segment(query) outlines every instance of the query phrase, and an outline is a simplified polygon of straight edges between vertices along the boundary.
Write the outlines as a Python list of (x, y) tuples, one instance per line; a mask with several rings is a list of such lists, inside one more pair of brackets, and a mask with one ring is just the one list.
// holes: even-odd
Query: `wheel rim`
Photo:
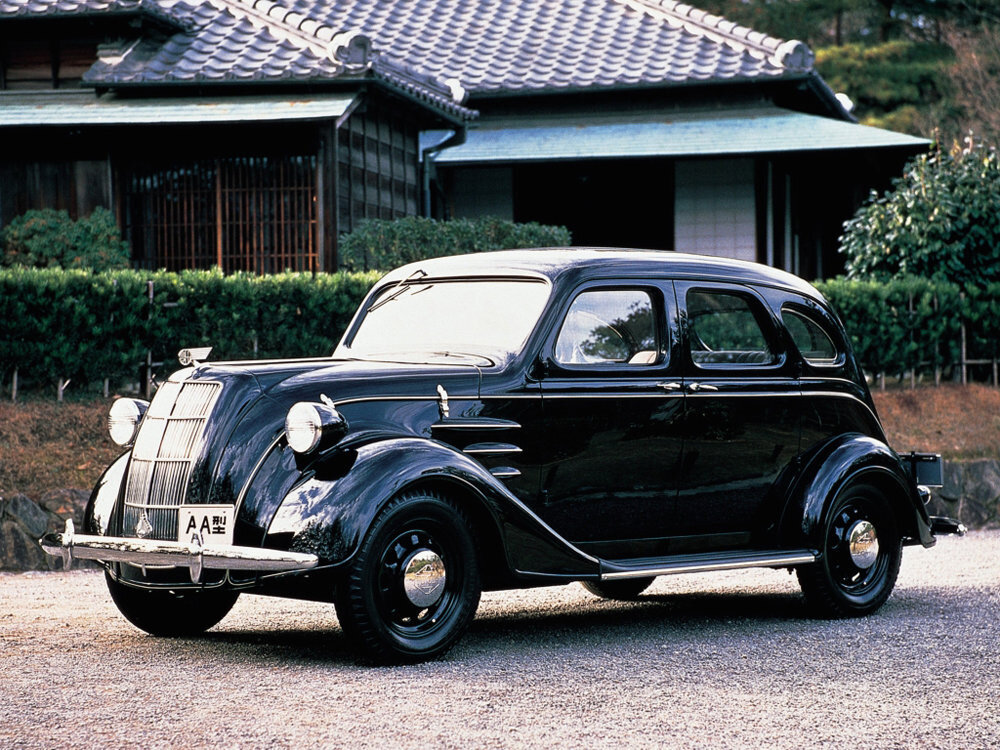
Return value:
[(836, 584), (849, 595), (863, 595), (877, 586), (885, 573), (887, 564), (886, 557), (880, 551), (877, 519), (860, 502), (850, 501), (843, 506), (831, 522), (827, 544), (830, 571)]
[(382, 553), (378, 566), (377, 605), (383, 622), (399, 635), (410, 638), (428, 635), (437, 630), (453, 608), (460, 583), (456, 564), (449, 566), (449, 561), (457, 558), (457, 553), (442, 541), (443, 536), (425, 528), (411, 528), (395, 536)]

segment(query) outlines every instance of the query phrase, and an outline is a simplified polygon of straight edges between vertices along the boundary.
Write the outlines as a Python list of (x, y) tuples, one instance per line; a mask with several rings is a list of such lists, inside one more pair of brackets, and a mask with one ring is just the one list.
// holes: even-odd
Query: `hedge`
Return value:
[[(77, 384), (139, 380), (149, 350), (154, 361), (166, 363), (160, 374), (176, 369), (176, 351), (187, 346), (213, 346), (212, 359), (318, 356), (330, 354), (365, 293), (379, 277), (378, 273), (328, 274), (289, 273), (267, 276), (240, 274), (225, 276), (220, 271), (148, 272), (126, 270), (98, 273), (52, 269), (13, 268), (0, 270), (0, 376), (7, 384), (16, 368), (20, 382), (33, 385), (54, 384), (61, 379), (71, 379)], [(149, 300), (149, 283), (152, 282), (153, 304)]]
[[(71, 270), (14, 268), (0, 270), (0, 378), (7, 384), (16, 368), (22, 384), (51, 386), (66, 378), (79, 386), (108, 379), (115, 383), (140, 381), (148, 350), (162, 366), (160, 376), (174, 369), (177, 351), (184, 346), (213, 346), (213, 359), (321, 356), (331, 352), (360, 301), (379, 276), (376, 272), (327, 274), (289, 273), (267, 276), (240, 274), (227, 276), (218, 271), (159, 272), (113, 271), (98, 273)], [(1000, 355), (1000, 284), (973, 287), (911, 278), (882, 283), (836, 279), (816, 284), (843, 319), (862, 366), (870, 373), (900, 374), (909, 371), (949, 371), (961, 365), (961, 332), (964, 324), (968, 359), (992, 359)], [(153, 283), (153, 305), (149, 304), (148, 283)]]
[(843, 321), (858, 358), (866, 372), (900, 375), (906, 372), (953, 372), (963, 364), (962, 335), (964, 326), (966, 345), (965, 360), (991, 360), (1000, 357), (1000, 284), (962, 285), (911, 277), (884, 282), (853, 280), (841, 278), (816, 283)]

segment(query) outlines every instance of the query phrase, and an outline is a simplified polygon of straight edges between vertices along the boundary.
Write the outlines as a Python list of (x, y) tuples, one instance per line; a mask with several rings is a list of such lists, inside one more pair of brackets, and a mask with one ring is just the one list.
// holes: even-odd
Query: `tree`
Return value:
[(880, 198), (874, 192), (869, 202), (847, 223), (841, 241), (841, 251), (847, 255), (847, 272), (850, 277), (883, 280), (899, 275), (911, 275), (963, 284), (1000, 282), (1000, 165), (1000, 152), (995, 148), (972, 143), (971, 138), (965, 150), (953, 153), (938, 149), (915, 158), (908, 164), (902, 177), (894, 181), (893, 188)]
[(972, 129), (995, 143), (1000, 136), (995, 122), (1000, 111), (1000, 4), (993, 0), (713, 0), (694, 2), (733, 21), (783, 39), (799, 39), (809, 44), (817, 54), (816, 69), (836, 92), (843, 92), (856, 103), (855, 115), (864, 124), (928, 136), (941, 132), (951, 141)]

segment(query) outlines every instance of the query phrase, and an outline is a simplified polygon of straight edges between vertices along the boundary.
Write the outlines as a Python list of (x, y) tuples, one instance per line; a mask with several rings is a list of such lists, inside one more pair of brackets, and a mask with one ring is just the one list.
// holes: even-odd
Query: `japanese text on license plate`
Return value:
[(178, 541), (186, 543), (193, 542), (195, 535), (199, 537), (202, 545), (231, 545), (233, 541), (234, 507), (230, 505), (194, 505), (179, 507), (178, 524)]

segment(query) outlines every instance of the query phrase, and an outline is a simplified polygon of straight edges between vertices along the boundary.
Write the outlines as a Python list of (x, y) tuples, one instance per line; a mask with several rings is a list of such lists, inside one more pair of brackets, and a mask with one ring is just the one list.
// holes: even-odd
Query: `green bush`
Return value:
[(567, 228), (530, 223), (519, 224), (494, 218), (462, 219), (443, 221), (418, 217), (411, 217), (394, 220), (364, 220), (355, 230), (341, 238), (339, 248), (339, 260), (342, 268), (349, 270), (363, 270), (376, 269), (387, 271), (404, 264), (429, 258), (476, 252), (525, 247), (563, 246), (570, 245), (571, 237)]
[(909, 275), (961, 284), (985, 285), (1000, 282), (1000, 153), (994, 148), (974, 146), (960, 154), (952, 155), (939, 150), (917, 157), (908, 164), (903, 177), (894, 181), (894, 188), (881, 198), (875, 196), (846, 223), (840, 251), (846, 254), (848, 275), (853, 278), (867, 278), (886, 281), (898, 275)]
[(130, 259), (127, 243), (122, 241), (118, 227), (110, 210), (98, 207), (88, 216), (76, 221), (71, 220), (67, 212), (50, 209), (32, 210), (13, 220), (0, 232), (0, 246), (3, 250), (0, 262), (5, 266), (17, 266), (41, 268), (90, 269), (98, 271), (127, 267)]
[[(146, 272), (127, 270), (96, 273), (76, 270), (13, 268), (0, 270), (0, 376), (6, 383), (16, 368), (22, 383), (38, 385), (53, 384), (60, 378), (71, 378), (76, 384), (138, 381), (149, 350), (155, 362), (164, 362), (158, 371), (161, 377), (177, 368), (176, 353), (183, 347), (212, 345), (212, 360), (245, 358), (329, 356), (363, 297), (378, 278), (378, 273), (330, 274), (289, 273), (267, 276), (240, 274), (225, 277), (220, 271)], [(148, 301), (152, 282), (153, 305)]]

